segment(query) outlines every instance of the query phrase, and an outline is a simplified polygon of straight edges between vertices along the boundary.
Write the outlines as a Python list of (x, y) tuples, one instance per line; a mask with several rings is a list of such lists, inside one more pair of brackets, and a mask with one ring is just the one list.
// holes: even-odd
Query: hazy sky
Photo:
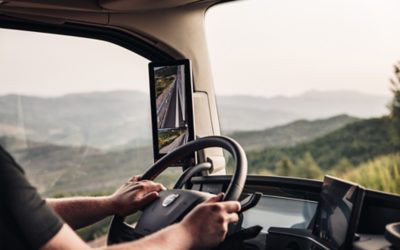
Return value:
[[(125, 49), (107, 42), (89, 39), (36, 33), (0, 30), (0, 69), (1, 83), (0, 94), (9, 93), (16, 93), (31, 94), (43, 96), (51, 96), (74, 92), (102, 91), (120, 89), (135, 89), (148, 92), (148, 79), (147, 60)], [(16, 64), (21, 70), (19, 71), (15, 69)]]
[[(333, 90), (352, 89), (375, 94), (388, 94), (388, 80), (392, 74), (392, 65), (400, 59), (400, 16), (398, 12), (400, 8), (400, 1), (396, 0), (246, 0), (214, 7), (207, 15), (206, 21), (211, 60), (214, 72), (217, 94), (244, 94), (268, 96), (279, 95), (294, 95), (309, 90)], [(105, 42), (88, 40), (83, 43), (81, 39), (70, 37), (66, 38), (53, 35), (29, 35), (20, 32), (0, 30), (0, 69), (1, 83), (0, 94), (19, 93), (50, 96), (73, 92), (84, 92), (96, 90), (129, 89), (148, 91), (147, 61), (119, 47)], [(17, 64), (21, 71), (15, 69)]]
[(326, 90), (337, 89), (355, 89), (371, 93), (384, 94), (388, 93), (388, 79), (392, 74), (394, 62), (400, 60), (400, 34), (398, 30), (400, 26), (400, 1), (396, 0), (252, 0), (238, 2), (223, 6), (218, 6), (209, 11), (207, 21), (210, 53), (215, 74), (217, 92), (227, 94), (237, 93), (263, 95), (296, 94), (308, 89)]

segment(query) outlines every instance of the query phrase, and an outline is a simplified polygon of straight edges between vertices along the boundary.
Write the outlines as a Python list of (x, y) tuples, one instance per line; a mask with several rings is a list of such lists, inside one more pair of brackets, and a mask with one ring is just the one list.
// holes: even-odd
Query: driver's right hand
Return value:
[(207, 249), (215, 247), (224, 240), (228, 230), (228, 224), (237, 222), (239, 219), (237, 212), (239, 212), (241, 208), (239, 201), (227, 201), (221, 202), (223, 195), (222, 193), (210, 198), (193, 209), (181, 222), (181, 224), (185, 229), (191, 238), (192, 244), (192, 249)]

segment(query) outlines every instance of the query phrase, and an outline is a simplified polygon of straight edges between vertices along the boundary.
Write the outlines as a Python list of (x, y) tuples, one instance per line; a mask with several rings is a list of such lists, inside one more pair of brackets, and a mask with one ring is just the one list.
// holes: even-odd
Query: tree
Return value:
[(295, 174), (294, 171), (294, 167), (292, 161), (286, 156), (285, 156), (276, 164), (275, 173), (276, 175), (281, 176), (291, 176)]
[(335, 175), (340, 175), (340, 176), (344, 174), (348, 171), (354, 169), (354, 165), (347, 159), (349, 158), (343, 157), (332, 167), (332, 174)]
[(392, 125), (392, 129), (394, 138), (397, 145), (400, 145), (400, 60), (398, 63), (394, 65), (394, 78), (390, 79), (391, 85), (391, 90), (393, 94), (393, 98), (390, 104), (389, 103), (390, 114), (390, 118)]
[(322, 178), (323, 174), (320, 168), (314, 159), (310, 152), (306, 152), (303, 156), (303, 158), (297, 161), (296, 168), (296, 176), (300, 177), (313, 179), (317, 179)]

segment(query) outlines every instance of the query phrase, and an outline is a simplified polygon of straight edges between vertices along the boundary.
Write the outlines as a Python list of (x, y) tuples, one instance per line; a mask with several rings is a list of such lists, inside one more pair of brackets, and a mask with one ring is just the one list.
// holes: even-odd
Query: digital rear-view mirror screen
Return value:
[(188, 61), (184, 61), (181, 63), (177, 62), (173, 65), (166, 65), (150, 64), (150, 76), (153, 83), (151, 87), (154, 95), (155, 103), (155, 121), (153, 121), (153, 128), (156, 124), (156, 135), (157, 139), (156, 144), (156, 155), (161, 156), (186, 143), (193, 138), (192, 131), (192, 117), (191, 86), (190, 65)]

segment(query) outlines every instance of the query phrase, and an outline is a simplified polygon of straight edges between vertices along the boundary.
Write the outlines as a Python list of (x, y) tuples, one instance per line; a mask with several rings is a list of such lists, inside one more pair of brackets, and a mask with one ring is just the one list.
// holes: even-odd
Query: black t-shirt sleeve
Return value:
[(35, 188), (27, 180), (22, 169), (8, 153), (0, 147), (0, 202), (1, 206), (5, 206), (5, 210), (9, 212), (12, 219), (16, 224), (23, 239), (24, 239), (31, 249), (38, 249), (48, 242), (61, 228), (63, 223), (59, 216), (52, 210), (40, 196)]

